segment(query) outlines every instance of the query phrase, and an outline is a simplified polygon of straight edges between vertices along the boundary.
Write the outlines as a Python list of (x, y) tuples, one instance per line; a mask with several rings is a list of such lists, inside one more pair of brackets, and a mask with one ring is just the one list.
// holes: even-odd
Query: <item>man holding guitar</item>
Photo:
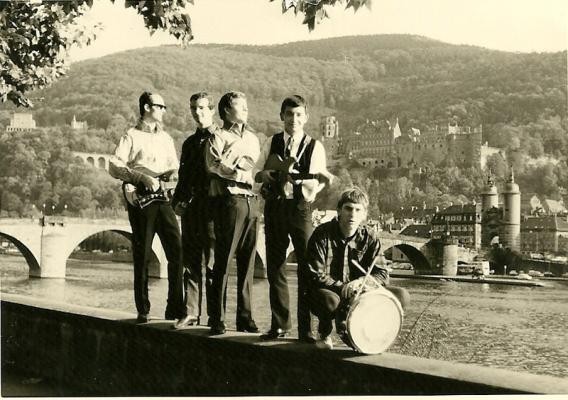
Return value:
[(312, 232), (311, 204), (320, 190), (332, 179), (326, 168), (326, 155), (322, 143), (305, 134), (304, 127), (309, 118), (306, 100), (297, 94), (284, 99), (281, 108), (280, 117), (284, 124), (284, 131), (276, 134), (268, 142), (259, 164), (264, 166), (263, 170), (257, 173), (255, 177), (256, 182), (263, 183), (261, 191), (266, 200), (264, 209), (267, 264), (267, 272), (270, 289), (269, 294), (272, 316), (270, 330), (261, 336), (264, 341), (289, 336), (291, 324), (289, 293), (286, 271), (287, 251), (291, 238), (298, 264), (298, 332), (300, 341), (311, 342), (315, 341), (311, 328), (311, 318), (307, 298), (308, 285), (306, 252), (308, 240)]
[(178, 169), (178, 159), (172, 138), (162, 129), (161, 124), (166, 107), (161, 95), (144, 92), (139, 99), (140, 118), (136, 126), (132, 128), (120, 139), (109, 165), (109, 173), (114, 177), (123, 181), (124, 194), (127, 201), (127, 209), (132, 231), (132, 246), (134, 266), (134, 285), (135, 301), (138, 314), (137, 323), (147, 323), (150, 309), (150, 303), (148, 295), (148, 267), (153, 239), (157, 232), (162, 243), (168, 262), (168, 296), (165, 314), (166, 319), (176, 319), (184, 317), (182, 281), (181, 246), (179, 228), (175, 214), (170, 203), (171, 174)]

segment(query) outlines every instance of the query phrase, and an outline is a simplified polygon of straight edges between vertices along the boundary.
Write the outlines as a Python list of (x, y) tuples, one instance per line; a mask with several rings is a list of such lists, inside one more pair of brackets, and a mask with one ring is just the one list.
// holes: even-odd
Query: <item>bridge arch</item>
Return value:
[(393, 250), (393, 249), (397, 249), (407, 257), (409, 262), (414, 266), (415, 270), (427, 270), (431, 268), (430, 262), (424, 253), (419, 249), (409, 244), (405, 243), (399, 243), (401, 244), (396, 244), (384, 250), (383, 254), (386, 258), (391, 260), (396, 262), (396, 260), (392, 260)]
[(30, 276), (39, 276), (41, 270), (39, 260), (39, 254), (36, 255), (27, 245), (17, 238), (2, 232), (0, 232), (0, 236), (6, 239), (10, 242), (15, 245), (25, 259), (30, 269)]

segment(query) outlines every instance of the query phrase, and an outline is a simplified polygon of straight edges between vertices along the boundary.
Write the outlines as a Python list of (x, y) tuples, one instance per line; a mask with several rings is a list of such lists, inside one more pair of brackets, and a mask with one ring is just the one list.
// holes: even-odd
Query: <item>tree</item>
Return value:
[[(33, 101), (25, 94), (31, 90), (47, 86), (64, 75), (69, 67), (68, 53), (73, 45), (89, 45), (96, 37), (96, 32), (80, 24), (78, 19), (90, 10), (94, 0), (30, 0), (28, 1), (0, 1), (0, 86), (0, 101), (4, 102), (8, 100), (19, 106), (33, 107)], [(151, 34), (158, 30), (167, 31), (185, 46), (193, 39), (190, 16), (184, 10), (188, 3), (193, 4), (194, 0), (125, 0), (125, 7), (134, 9), (144, 19), (144, 23)], [(338, 3), (343, 4), (356, 10), (365, 4), (369, 8), (372, 0), (282, 0), (282, 13), (293, 8), (295, 13), (303, 13), (305, 17), (303, 23), (308, 25), (309, 30), (313, 30), (315, 25), (327, 17), (326, 6), (332, 6)], [(95, 25), (95, 30), (101, 29)]]

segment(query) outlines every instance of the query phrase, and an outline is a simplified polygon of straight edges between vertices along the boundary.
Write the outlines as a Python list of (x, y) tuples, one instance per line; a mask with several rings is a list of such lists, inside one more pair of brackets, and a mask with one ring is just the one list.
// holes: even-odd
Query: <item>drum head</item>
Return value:
[(403, 311), (399, 301), (392, 293), (385, 289), (379, 289), (362, 294), (351, 306), (347, 319), (347, 333), (355, 350), (367, 354), (377, 354), (386, 351), (396, 339), (401, 329), (403, 318)]

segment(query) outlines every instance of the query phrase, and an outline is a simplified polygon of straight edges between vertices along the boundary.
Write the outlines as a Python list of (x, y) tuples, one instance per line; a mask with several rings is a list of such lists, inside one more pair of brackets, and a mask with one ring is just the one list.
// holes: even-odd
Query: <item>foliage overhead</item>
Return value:
[[(94, 0), (30, 0), (28, 1), (0, 1), (0, 24), (3, 28), (0, 32), (0, 102), (10, 101), (19, 106), (33, 107), (33, 100), (26, 95), (30, 90), (45, 87), (64, 75), (69, 68), (68, 51), (75, 45), (89, 45), (95, 38), (99, 26), (89, 27), (81, 24), (79, 18), (90, 10)], [(158, 30), (167, 31), (185, 46), (193, 39), (190, 16), (185, 12), (186, 4), (193, 4), (193, 0), (124, 0), (125, 7), (134, 9), (140, 15), (151, 34)], [(282, 0), (282, 9), (284, 13), (291, 8), (305, 15), (304, 22), (312, 31), (318, 22), (327, 16), (325, 7), (341, 3), (356, 10), (363, 5), (370, 6), (372, 0)]]

